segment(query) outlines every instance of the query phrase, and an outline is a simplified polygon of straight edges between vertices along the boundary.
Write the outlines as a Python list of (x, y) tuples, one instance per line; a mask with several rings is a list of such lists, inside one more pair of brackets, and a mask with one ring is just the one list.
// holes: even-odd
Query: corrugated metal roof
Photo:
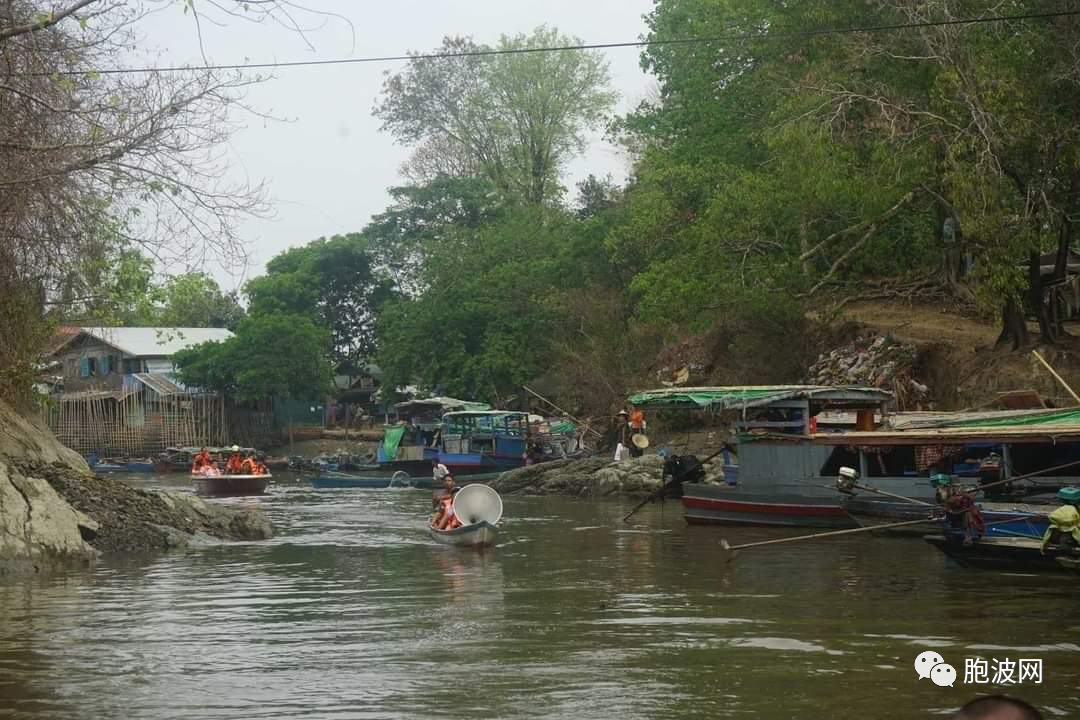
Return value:
[(170, 356), (181, 349), (207, 341), (223, 341), (233, 336), (232, 332), (223, 328), (155, 327), (82, 327), (80, 333), (72, 338), (85, 334), (107, 343), (127, 354), (138, 357)]
[(143, 373), (136, 373), (131, 376), (158, 394), (164, 396), (172, 395), (187, 394), (186, 390), (175, 383), (165, 376), (159, 374)]

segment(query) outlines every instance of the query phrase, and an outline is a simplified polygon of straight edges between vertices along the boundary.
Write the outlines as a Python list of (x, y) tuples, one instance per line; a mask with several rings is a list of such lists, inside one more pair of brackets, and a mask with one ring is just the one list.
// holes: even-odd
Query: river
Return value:
[[(499, 545), (482, 553), (434, 545), (422, 531), (430, 495), (421, 490), (315, 490), (296, 479), (281, 479), (266, 497), (232, 500), (267, 510), (280, 534), (269, 542), (220, 544), (161, 556), (104, 560), (89, 570), (0, 586), (0, 716), (23, 718), (755, 718), (941, 718), (976, 694), (1003, 691), (1036, 703), (1049, 718), (1080, 714), (1080, 580), (1074, 576), (1012, 575), (964, 570), (949, 564), (921, 540), (859, 536), (745, 551), (728, 565), (717, 548), (721, 535), (734, 543), (777, 537), (778, 530), (686, 527), (676, 503), (648, 507), (628, 526), (619, 521), (631, 503), (507, 496)], [(1041, 659), (1042, 683), (996, 684), (965, 677), (965, 660), (986, 659), (991, 676), (1003, 660)], [(959, 673), (952, 688), (917, 678), (915, 657), (926, 650), (938, 651)]]

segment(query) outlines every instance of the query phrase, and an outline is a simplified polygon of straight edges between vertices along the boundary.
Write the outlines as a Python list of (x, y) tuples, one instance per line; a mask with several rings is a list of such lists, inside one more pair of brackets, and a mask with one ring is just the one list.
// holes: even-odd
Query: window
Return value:
[(80, 369), (79, 376), (83, 378), (91, 377), (95, 375), (97, 370), (96, 363), (96, 359), (91, 357), (85, 357), (80, 360)]
[(110, 355), (105, 355), (100, 357), (100, 375), (104, 376), (109, 374), (114, 370), (113, 363), (113, 357)]
[(142, 373), (141, 360), (137, 359), (129, 358), (123, 360), (123, 370), (125, 374)]

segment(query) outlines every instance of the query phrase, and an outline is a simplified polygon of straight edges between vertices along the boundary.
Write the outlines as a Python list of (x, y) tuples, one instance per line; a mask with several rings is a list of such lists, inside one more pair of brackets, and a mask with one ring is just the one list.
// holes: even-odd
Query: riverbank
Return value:
[[(618, 496), (636, 498), (648, 496), (661, 487), (664, 460), (657, 455), (646, 455), (616, 463), (605, 457), (595, 457), (578, 460), (558, 460), (519, 468), (503, 473), (489, 485), (499, 493), (510, 495), (565, 495), (591, 498), (614, 497)], [(706, 466), (706, 479), (723, 482), (722, 463), (714, 462)]]
[(48, 430), (0, 402), (0, 574), (45, 573), (65, 566), (90, 564), (99, 554), (158, 552), (205, 541), (267, 539), (274, 533), (270, 522), (261, 511), (209, 503), (188, 493), (146, 491), (129, 486), (117, 479), (92, 475), (82, 457), (61, 445)]

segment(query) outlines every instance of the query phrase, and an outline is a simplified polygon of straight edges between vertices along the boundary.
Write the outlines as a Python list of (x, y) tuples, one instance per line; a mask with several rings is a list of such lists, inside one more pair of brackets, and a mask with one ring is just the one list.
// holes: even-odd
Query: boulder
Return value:
[(149, 492), (129, 486), (118, 479), (91, 475), (86, 462), (76, 453), (61, 445), (48, 429), (35, 420), (20, 416), (0, 401), (0, 572), (39, 572), (74, 563), (85, 564), (102, 552), (167, 550), (212, 538), (252, 540), (269, 538), (274, 531), (267, 517), (258, 510), (208, 503), (190, 494)]
[(528, 494), (533, 495), (556, 494), (589, 497), (629, 496), (642, 497), (650, 494), (660, 487), (664, 460), (655, 455), (646, 455), (617, 463), (603, 458), (589, 458), (581, 460), (562, 460), (523, 467), (504, 473), (490, 485), (502, 494)]
[(69, 562), (88, 563), (94, 559), (95, 551), (85, 540), (80, 529), (81, 517), (43, 478), (25, 475), (13, 465), (0, 461), (0, 572), (41, 572)]

